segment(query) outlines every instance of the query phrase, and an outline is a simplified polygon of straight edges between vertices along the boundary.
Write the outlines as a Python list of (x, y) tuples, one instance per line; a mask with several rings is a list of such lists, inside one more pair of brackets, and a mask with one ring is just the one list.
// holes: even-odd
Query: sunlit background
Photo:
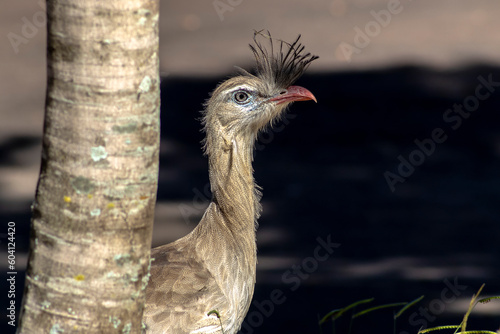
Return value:
[[(259, 259), (256, 293), (242, 333), (332, 333), (332, 325), (318, 326), (318, 319), (332, 310), (362, 299), (376, 298), (370, 305), (410, 301), (422, 295), (426, 297), (396, 321), (396, 333), (417, 333), (420, 327), (459, 324), (473, 295), (484, 282), (483, 296), (500, 295), (500, 98), (500, 2), (493, 0), (340, 0), (326, 1), (198, 0), (194, 1), (161, 1), (160, 50), (162, 85), (162, 130), (160, 179), (154, 240), (155, 246), (177, 239), (194, 228), (210, 199), (206, 159), (201, 155), (199, 109), (216, 84), (234, 72), (234, 65), (251, 70), (254, 61), (248, 46), (255, 30), (268, 29), (275, 38), (292, 41), (300, 34), (307, 51), (320, 56), (298, 83), (315, 93), (319, 104), (310, 102), (293, 105), (285, 123), (261, 137), (257, 145), (254, 168), (257, 182), (264, 188), (263, 213), (258, 231)], [(8, 221), (16, 221), (18, 270), (24, 270), (27, 257), (30, 210), (39, 170), (46, 76), (44, 2), (12, 1), (3, 4), (0, 13), (1, 48), (0, 115), (0, 207), (1, 269), (0, 314), (3, 320), (7, 301), (5, 239)], [(477, 306), (470, 317), (468, 329), (496, 331), (500, 326), (500, 301)], [(352, 333), (389, 333), (393, 330), (392, 309), (354, 319)], [(336, 245), (326, 257), (316, 257), (316, 249), (329, 241)], [(338, 321), (336, 333), (347, 333), (347, 322)], [(277, 302), (270, 298), (277, 290), (283, 295)], [(2, 319), (0, 331), (12, 330)], [(24, 284), (19, 273), (18, 288)], [(21, 304), (20, 288), (16, 304)]]

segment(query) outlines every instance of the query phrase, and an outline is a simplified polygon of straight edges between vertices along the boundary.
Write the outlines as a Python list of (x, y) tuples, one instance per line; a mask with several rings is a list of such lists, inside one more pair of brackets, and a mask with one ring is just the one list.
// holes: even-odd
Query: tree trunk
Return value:
[(159, 0), (107, 1), (47, 0), (48, 32), (47, 55), (48, 76), (43, 142), (42, 165), (33, 210), (29, 261), (18, 333), (140, 333), (145, 288), (148, 280), (149, 257), (158, 175), (159, 133), (159, 92), (158, 27)]

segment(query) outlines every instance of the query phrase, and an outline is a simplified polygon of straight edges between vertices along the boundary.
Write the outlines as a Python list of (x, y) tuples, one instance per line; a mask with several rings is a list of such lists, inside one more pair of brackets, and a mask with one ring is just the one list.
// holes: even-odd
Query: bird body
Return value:
[(146, 303), (144, 313), (145, 333), (151, 334), (168, 333), (178, 334), (189, 333), (235, 333), (239, 330), (250, 305), (254, 289), (257, 257), (256, 252), (256, 225), (261, 212), (261, 193), (254, 181), (252, 165), (254, 145), (258, 132), (281, 116), (290, 102), (315, 99), (307, 89), (291, 85), (305, 70), (310, 62), (318, 57), (302, 53), (304, 48), (296, 41), (288, 45), (287, 52), (283, 53), (283, 41), (280, 47), (280, 53), (275, 56), (270, 35), (271, 47), (270, 53), (258, 43), (254, 35), (255, 46), (250, 45), (257, 61), (257, 76), (240, 69), (241, 75), (228, 79), (217, 87), (206, 104), (203, 121), (205, 133), (204, 148), (209, 164), (209, 175), (212, 193), (212, 200), (196, 228), (188, 235), (172, 243), (153, 249), (151, 255), (150, 281), (146, 291)]

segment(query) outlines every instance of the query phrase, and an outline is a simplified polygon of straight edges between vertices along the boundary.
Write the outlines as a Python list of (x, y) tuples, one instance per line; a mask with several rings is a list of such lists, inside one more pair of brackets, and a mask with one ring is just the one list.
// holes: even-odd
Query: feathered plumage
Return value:
[[(303, 74), (312, 61), (320, 57), (304, 52), (305, 47), (299, 42), (301, 35), (291, 44), (283, 41), (279, 41), (279, 52), (275, 54), (273, 38), (267, 30), (267, 35), (256, 31), (254, 34), (254, 45), (250, 44), (250, 47), (255, 56), (257, 76), (263, 81), (273, 83), (279, 88), (286, 89), (299, 79)], [(258, 35), (267, 39), (270, 45), (270, 48), (265, 48), (257, 39)]]
[(203, 121), (206, 138), (204, 142), (204, 149), (209, 161), (209, 174), (213, 198), (197, 227), (188, 235), (172, 243), (153, 249), (150, 282), (147, 288), (144, 321), (147, 333), (219, 333), (232, 334), (238, 331), (247, 312), (252, 298), (255, 281), (256, 255), (255, 228), (261, 210), (260, 193), (254, 182), (252, 166), (253, 146), (258, 132), (282, 113), (290, 102), (315, 99), (311, 92), (302, 87), (290, 86), (316, 57), (303, 53), (304, 47), (296, 40), (292, 45), (281, 41), (279, 53), (275, 56), (270, 35), (271, 46), (269, 51), (256, 40), (259, 33), (254, 34), (255, 46), (250, 45), (257, 61), (257, 76), (244, 71), (241, 75), (228, 79), (217, 87), (205, 105)]

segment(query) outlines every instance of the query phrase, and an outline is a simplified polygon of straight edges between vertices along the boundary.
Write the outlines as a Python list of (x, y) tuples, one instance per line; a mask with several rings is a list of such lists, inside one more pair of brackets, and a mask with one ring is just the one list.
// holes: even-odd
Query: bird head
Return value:
[[(287, 107), (294, 101), (316, 100), (313, 94), (305, 88), (292, 85), (304, 72), (311, 62), (319, 57), (304, 52), (304, 46), (299, 42), (300, 36), (291, 44), (283, 41), (279, 41), (279, 51), (275, 53), (273, 40), (269, 34), (265, 35), (258, 31), (254, 35), (254, 44), (249, 45), (256, 59), (256, 74), (253, 75), (239, 67), (240, 75), (231, 78), (221, 83), (213, 92), (205, 105), (204, 122), (207, 138), (205, 144), (205, 150), (211, 140), (210, 136), (225, 136), (232, 141), (239, 136), (254, 141), (259, 131), (270, 125), (283, 114)], [(267, 39), (270, 46), (266, 49), (258, 40), (258, 36)]]

